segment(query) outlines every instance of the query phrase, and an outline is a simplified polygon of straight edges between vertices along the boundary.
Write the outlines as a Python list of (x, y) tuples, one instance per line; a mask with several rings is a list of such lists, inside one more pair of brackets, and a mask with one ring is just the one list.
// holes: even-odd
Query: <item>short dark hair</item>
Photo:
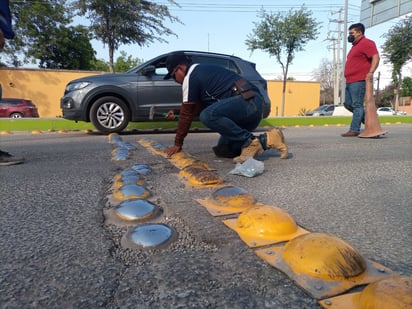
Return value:
[(365, 30), (365, 26), (361, 23), (354, 23), (356, 24), (352, 24), (349, 28), (349, 30), (354, 29), (357, 31), (360, 31), (364, 36)]

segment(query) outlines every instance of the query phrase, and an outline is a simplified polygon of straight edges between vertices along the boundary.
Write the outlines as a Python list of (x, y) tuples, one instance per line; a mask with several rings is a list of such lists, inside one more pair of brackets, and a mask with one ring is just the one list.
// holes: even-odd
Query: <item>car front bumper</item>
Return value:
[(89, 121), (83, 116), (83, 112), (82, 109), (78, 107), (78, 106), (75, 102), (72, 97), (66, 96), (61, 98), (60, 106), (62, 111), (62, 116), (63, 118), (68, 120), (83, 121)]

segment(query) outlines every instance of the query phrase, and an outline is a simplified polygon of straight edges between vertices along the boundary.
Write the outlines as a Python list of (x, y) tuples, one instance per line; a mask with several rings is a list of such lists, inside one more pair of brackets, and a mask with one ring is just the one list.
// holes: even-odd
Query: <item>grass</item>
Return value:
[[(0, 132), (17, 131), (57, 131), (64, 130), (71, 131), (94, 130), (92, 123), (70, 121), (60, 118), (41, 118), (35, 119), (31, 118), (17, 119), (9, 119), (5, 118), (0, 120)], [(269, 126), (314, 126), (337, 125), (348, 125), (351, 121), (351, 117), (278, 117), (276, 118), (268, 118), (261, 121), (260, 126), (264, 127)], [(127, 129), (132, 130), (167, 129), (174, 129), (178, 123), (174, 121), (165, 121), (163, 122), (148, 122), (130, 123)], [(381, 124), (385, 124), (412, 123), (412, 116), (380, 116), (379, 120)], [(201, 122), (195, 121), (191, 127), (204, 128), (204, 126)]]

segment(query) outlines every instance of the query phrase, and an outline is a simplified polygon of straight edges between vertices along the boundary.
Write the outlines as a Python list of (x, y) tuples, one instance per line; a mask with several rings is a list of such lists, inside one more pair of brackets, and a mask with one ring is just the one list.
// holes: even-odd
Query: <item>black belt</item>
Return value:
[(235, 82), (235, 84), (231, 87), (232, 95), (233, 96), (237, 95), (241, 95), (244, 100), (248, 100), (254, 97), (254, 92), (251, 87), (249, 83), (245, 80), (242, 79)]

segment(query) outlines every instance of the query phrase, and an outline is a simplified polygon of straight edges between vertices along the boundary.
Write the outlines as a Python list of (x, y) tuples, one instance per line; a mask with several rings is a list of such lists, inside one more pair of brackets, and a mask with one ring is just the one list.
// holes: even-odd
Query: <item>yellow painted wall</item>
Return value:
[[(312, 110), (319, 107), (320, 97), (320, 82), (287, 81), (286, 86), (285, 107), (284, 114), (286, 116), (298, 116), (301, 109)], [(282, 108), (282, 97), (283, 81), (268, 81), (268, 93), (271, 100), (271, 110), (270, 117), (281, 116)]]
[[(0, 82), (3, 88), (3, 97), (8, 97), (23, 98), (32, 100), (38, 108), (40, 117), (44, 118), (49, 117), (61, 117), (60, 103), (60, 99), (63, 95), (66, 84), (73, 79), (96, 74), (102, 74), (102, 72), (82, 71), (51, 70), (35, 69), (20, 69), (0, 68)], [(306, 82), (288, 81), (286, 89), (285, 112), (285, 116), (297, 116), (302, 108), (311, 110), (319, 106), (320, 96), (320, 84), (316, 82)], [(282, 81), (268, 81), (268, 91), (272, 104), (270, 117), (281, 116), (282, 85)]]
[(8, 97), (30, 99), (37, 106), (40, 117), (61, 117), (60, 99), (63, 95), (66, 84), (73, 79), (95, 74), (101, 74), (101, 72), (79, 71), (50, 70), (32, 69), (5, 69), (0, 68), (0, 81), (3, 91), (2, 97)]

